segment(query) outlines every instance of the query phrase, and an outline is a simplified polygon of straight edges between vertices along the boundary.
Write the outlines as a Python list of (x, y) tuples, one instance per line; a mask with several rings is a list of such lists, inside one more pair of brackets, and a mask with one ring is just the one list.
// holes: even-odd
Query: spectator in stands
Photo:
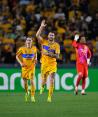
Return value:
[[(48, 27), (44, 33), (43, 31), (43, 36), (46, 37), (46, 34), (51, 30), (55, 32), (56, 34), (56, 40), (61, 46), (61, 51), (59, 63), (69, 63), (74, 62), (75, 58), (75, 54), (73, 49), (71, 47), (72, 36), (73, 36), (75, 30), (81, 32), (86, 35), (91, 40), (89, 44), (90, 47), (92, 42), (92, 37), (96, 37), (97, 34), (98, 36), (98, 13), (96, 13), (95, 18), (92, 17), (89, 11), (89, 7), (88, 7), (90, 3), (89, 0), (62, 0), (62, 3), (61, 0), (18, 0), (0, 0), (0, 48), (1, 54), (3, 51), (2, 58), (0, 54), (0, 63), (4, 63), (6, 60), (6, 63), (12, 63), (11, 60), (15, 62), (14, 55), (16, 49), (20, 47), (24, 42), (25, 37), (28, 36), (32, 37), (35, 41), (34, 40), (34, 44), (36, 44), (40, 47), (37, 43), (35, 36), (38, 27), (42, 19), (46, 19)], [(10, 61), (10, 62), (6, 59), (4, 59), (8, 57), (11, 56)], [(11, 45), (10, 49), (8, 45)], [(95, 51), (94, 49), (91, 51)], [(9, 48), (9, 52), (8, 49), (8, 47)]]

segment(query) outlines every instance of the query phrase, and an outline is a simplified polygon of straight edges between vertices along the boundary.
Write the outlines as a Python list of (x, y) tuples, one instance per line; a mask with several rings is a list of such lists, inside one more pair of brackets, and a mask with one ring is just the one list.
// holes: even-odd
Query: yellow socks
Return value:
[(28, 95), (28, 83), (25, 83), (24, 87), (25, 89), (25, 91)]
[(51, 97), (53, 93), (54, 87), (52, 86), (50, 86), (48, 94), (49, 97)]
[(49, 89), (48, 95), (47, 102), (51, 102), (53, 100), (51, 100), (54, 88), (52, 85)]
[(31, 86), (31, 96), (34, 96), (35, 94), (35, 86)]

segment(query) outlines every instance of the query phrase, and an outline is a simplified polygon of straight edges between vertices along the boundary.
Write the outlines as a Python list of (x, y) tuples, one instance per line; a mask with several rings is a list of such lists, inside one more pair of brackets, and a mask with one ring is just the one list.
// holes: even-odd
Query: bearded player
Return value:
[(55, 42), (55, 34), (53, 32), (49, 32), (48, 37), (48, 39), (43, 39), (41, 35), (43, 31), (46, 26), (45, 20), (43, 20), (39, 29), (36, 34), (36, 36), (38, 40), (41, 45), (41, 72), (42, 82), (40, 90), (40, 94), (42, 94), (44, 89), (44, 87), (46, 83), (48, 77), (49, 75), (50, 81), (50, 85), (48, 94), (48, 98), (47, 101), (50, 102), (51, 102), (52, 94), (53, 94), (54, 84), (54, 80), (55, 74), (57, 70), (57, 64), (56, 59), (60, 58), (59, 57), (60, 52), (60, 48), (59, 44)]
[(16, 58), (17, 60), (20, 64), (22, 68), (22, 77), (24, 82), (25, 94), (25, 101), (27, 102), (29, 97), (28, 84), (28, 80), (30, 80), (31, 86), (31, 101), (34, 102), (35, 102), (35, 96), (34, 98), (35, 93), (34, 78), (35, 70), (35, 66), (37, 59), (37, 50), (35, 46), (32, 46), (32, 38), (27, 38), (25, 44), (25, 46), (19, 48), (18, 52), (16, 54)]
[[(76, 33), (74, 40), (72, 44), (74, 48), (75, 46), (76, 52), (76, 56), (77, 60), (76, 61), (76, 65), (78, 76), (78, 78), (76, 82), (75, 91), (76, 96), (78, 93), (78, 86), (80, 82), (81, 79), (82, 81), (82, 89), (81, 94), (83, 95), (87, 94), (85, 92), (86, 79), (88, 76), (88, 66), (90, 65), (91, 53), (87, 45), (86, 44), (86, 40), (85, 36), (78, 37), (80, 36), (77, 34)], [(76, 41), (80, 40), (79, 41), (79, 42)]]

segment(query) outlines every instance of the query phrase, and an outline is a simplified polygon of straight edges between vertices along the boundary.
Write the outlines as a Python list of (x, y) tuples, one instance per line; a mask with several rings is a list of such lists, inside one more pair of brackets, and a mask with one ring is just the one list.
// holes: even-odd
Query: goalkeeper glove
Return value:
[(87, 63), (90, 67), (91, 64), (90, 59), (87, 59)]
[(74, 38), (75, 41), (78, 41), (79, 37), (79, 35), (77, 33)]

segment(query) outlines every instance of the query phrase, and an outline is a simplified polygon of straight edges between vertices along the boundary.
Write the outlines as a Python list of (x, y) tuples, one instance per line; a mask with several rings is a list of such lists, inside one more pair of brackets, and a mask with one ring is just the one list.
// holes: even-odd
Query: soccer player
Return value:
[(35, 67), (37, 59), (37, 51), (36, 47), (32, 45), (32, 38), (27, 38), (25, 44), (25, 46), (19, 48), (18, 52), (16, 54), (16, 58), (17, 60), (20, 64), (22, 68), (22, 76), (24, 83), (25, 93), (26, 91), (25, 97), (25, 101), (28, 101), (29, 96), (30, 92), (28, 90), (28, 80), (30, 80), (31, 88), (31, 102), (35, 102), (35, 96), (34, 98), (35, 93), (34, 78), (35, 71)]
[(40, 92), (40, 94), (42, 94), (44, 89), (44, 86), (46, 83), (48, 75), (50, 79), (50, 85), (48, 94), (48, 98), (47, 101), (50, 102), (51, 102), (52, 94), (53, 94), (54, 84), (54, 80), (55, 74), (57, 70), (57, 64), (56, 59), (60, 58), (59, 57), (60, 52), (60, 48), (59, 44), (55, 42), (55, 34), (53, 32), (49, 32), (48, 37), (48, 39), (43, 39), (41, 35), (41, 34), (43, 30), (46, 26), (45, 20), (43, 20), (39, 29), (36, 34), (36, 36), (38, 40), (41, 45), (41, 72), (42, 82)]
[[(86, 94), (85, 91), (86, 78), (88, 77), (88, 65), (90, 65), (91, 52), (90, 51), (87, 45), (86, 44), (86, 40), (85, 36), (78, 37), (80, 36), (77, 34), (76, 33), (74, 40), (72, 44), (74, 48), (75, 46), (76, 52), (76, 56), (77, 60), (76, 61), (76, 65), (78, 76), (78, 78), (76, 82), (75, 91), (76, 96), (78, 93), (78, 86), (80, 82), (81, 79), (82, 81), (82, 89), (81, 94), (84, 95)], [(80, 42), (77, 42), (78, 41)]]

